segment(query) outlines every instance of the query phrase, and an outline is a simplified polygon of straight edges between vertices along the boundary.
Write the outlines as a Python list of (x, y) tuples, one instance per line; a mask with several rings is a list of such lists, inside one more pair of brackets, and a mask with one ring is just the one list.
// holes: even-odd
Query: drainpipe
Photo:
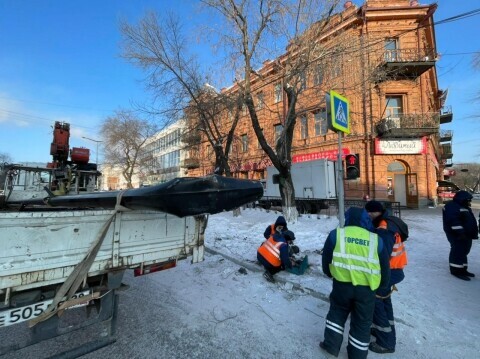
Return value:
[(428, 152), (429, 140), (427, 137), (426, 141), (426, 145), (425, 162), (425, 166), (427, 185), (427, 199), (430, 200), (433, 200), (433, 198), (431, 199), (430, 194), (430, 186), (428, 166)]
[[(370, 151), (371, 145), (370, 145), (372, 130), (372, 120), (370, 117), (370, 129), (368, 128), (367, 119), (367, 94), (365, 70), (365, 43), (364, 38), (367, 28), (366, 18), (365, 13), (365, 6), (364, 4), (363, 13), (363, 20), (364, 26), (362, 26), (360, 39), (361, 43), (361, 62), (362, 94), (362, 113), (365, 136), (364, 137), (365, 164), (366, 176), (366, 193), (371, 199), (370, 178), (370, 173), (369, 168), (370, 160), (372, 163), (372, 177), (374, 176), (373, 163), (374, 161), (371, 155)], [(371, 88), (369, 83), (368, 89), (371, 96)], [(371, 102), (373, 102), (370, 95), (370, 107), (372, 106)], [(368, 64), (370, 63), (368, 53), (367, 55)], [(372, 113), (370, 110), (370, 116)]]

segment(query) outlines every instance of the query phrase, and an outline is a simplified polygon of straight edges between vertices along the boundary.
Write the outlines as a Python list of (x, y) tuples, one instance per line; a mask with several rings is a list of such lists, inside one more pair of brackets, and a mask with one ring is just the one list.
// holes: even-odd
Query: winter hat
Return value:
[(367, 202), (365, 206), (366, 211), (369, 212), (383, 212), (384, 210), (384, 208), (381, 202), (373, 200)]
[(283, 233), (283, 234), (286, 240), (290, 240), (291, 241), (295, 240), (295, 236), (293, 232), (289, 230), (288, 230), (284, 232)]
[(468, 201), (472, 200), (473, 196), (468, 192), (464, 190), (461, 190), (455, 193), (457, 194), (454, 195), (454, 199), (456, 199), (460, 201)]
[(276, 221), (274, 226), (277, 227), (277, 226), (281, 226), (286, 227), (287, 225), (285, 218), (283, 216), (279, 216)]

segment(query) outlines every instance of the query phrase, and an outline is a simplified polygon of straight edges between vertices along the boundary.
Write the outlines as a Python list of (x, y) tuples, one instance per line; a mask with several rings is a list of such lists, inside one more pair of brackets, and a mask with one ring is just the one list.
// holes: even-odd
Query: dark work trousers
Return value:
[(274, 275), (282, 270), (282, 268), (280, 267), (275, 267), (270, 264), (261, 254), (257, 252), (257, 259), (264, 267), (266, 271), (267, 271), (272, 275)]
[(375, 292), (366, 286), (354, 286), (350, 283), (339, 282), (334, 279), (332, 291), (330, 295), (330, 308), (326, 318), (326, 323), (324, 335), (324, 346), (332, 355), (338, 355), (343, 339), (344, 326), (349, 314), (351, 314), (350, 327), (347, 349), (348, 357), (352, 359), (366, 358), (368, 354), (368, 350), (370, 339), (370, 332), (375, 303)]
[(383, 297), (389, 296), (386, 298), (376, 298), (375, 303), (375, 307), (372, 326), (372, 333), (376, 338), (376, 343), (382, 347), (395, 350), (396, 340), (396, 334), (395, 330), (393, 309), (390, 292), (391, 288), (386, 290), (378, 290), (376, 295)]
[(472, 239), (458, 238), (458, 236), (451, 234), (447, 234), (447, 238), (449, 242), (451, 247), (449, 256), (449, 260), (450, 270), (452, 274), (461, 274), (464, 269), (468, 267), (468, 261), (467, 257), (470, 251), (472, 244)]

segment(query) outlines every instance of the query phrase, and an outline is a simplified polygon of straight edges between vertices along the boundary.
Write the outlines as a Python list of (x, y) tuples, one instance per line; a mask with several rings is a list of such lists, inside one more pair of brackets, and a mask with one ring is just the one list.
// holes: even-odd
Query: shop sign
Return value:
[(426, 140), (425, 136), (424, 138), (418, 139), (406, 139), (388, 140), (376, 138), (375, 141), (375, 154), (388, 154), (386, 155), (395, 154), (425, 154), (427, 149)]
[[(338, 152), (338, 150), (326, 150), (328, 151), (315, 152), (306, 154), (296, 155), (292, 156), (292, 162), (294, 163), (311, 161), (321, 159), (326, 159), (330, 160), (335, 161), (337, 160)], [(347, 148), (342, 148), (342, 158), (346, 158), (344, 157), (352, 152)]]

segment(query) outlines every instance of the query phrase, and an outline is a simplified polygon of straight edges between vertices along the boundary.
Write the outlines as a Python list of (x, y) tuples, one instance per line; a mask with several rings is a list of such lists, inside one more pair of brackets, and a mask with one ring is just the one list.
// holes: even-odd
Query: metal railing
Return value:
[(428, 48), (421, 49), (413, 48), (407, 49), (399, 49), (385, 50), (383, 57), (383, 62), (427, 62), (436, 60), (436, 53), (434, 49)]
[(180, 167), (185, 168), (197, 168), (200, 166), (200, 162), (199, 159), (195, 158), (188, 158), (181, 161)]
[[(391, 215), (401, 218), (401, 211), (400, 202), (380, 201), (384, 207)], [(328, 204), (328, 209), (325, 209), (329, 216), (334, 215), (338, 215), (338, 199), (329, 199), (325, 200)], [(348, 200), (347, 198), (344, 202), (345, 211), (346, 210), (351, 207), (359, 207), (363, 208), (368, 201), (362, 200)]]
[(440, 125), (440, 117), (439, 113), (427, 113), (423, 114), (398, 114), (384, 118), (376, 125), (377, 131), (380, 134), (387, 132), (393, 129), (428, 129), (435, 130), (439, 129)]

